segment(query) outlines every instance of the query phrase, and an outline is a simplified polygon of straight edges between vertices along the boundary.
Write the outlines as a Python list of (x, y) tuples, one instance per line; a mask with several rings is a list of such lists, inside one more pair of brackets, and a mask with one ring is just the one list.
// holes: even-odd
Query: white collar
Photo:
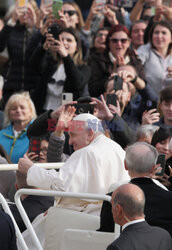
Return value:
[(122, 231), (127, 227), (130, 225), (140, 222), (142, 222), (146, 220), (144, 219), (140, 219), (136, 220), (130, 221), (123, 225), (122, 227)]

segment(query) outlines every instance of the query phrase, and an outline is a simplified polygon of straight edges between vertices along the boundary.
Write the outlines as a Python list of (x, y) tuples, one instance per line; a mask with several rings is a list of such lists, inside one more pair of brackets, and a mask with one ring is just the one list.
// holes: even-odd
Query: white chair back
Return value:
[(62, 245), (60, 250), (85, 250), (105, 250), (109, 244), (113, 242), (115, 238), (115, 234), (113, 233), (109, 233), (93, 231), (88, 230), (70, 229), (66, 229), (64, 232), (63, 236)]
[(49, 250), (60, 250), (61, 248), (61, 243), (65, 229), (70, 228), (76, 229), (80, 229), (95, 230), (99, 228), (100, 224), (100, 217), (98, 216), (88, 214), (68, 209), (61, 208), (57, 207), (53, 207), (49, 209), (45, 224), (45, 244), (44, 249)]

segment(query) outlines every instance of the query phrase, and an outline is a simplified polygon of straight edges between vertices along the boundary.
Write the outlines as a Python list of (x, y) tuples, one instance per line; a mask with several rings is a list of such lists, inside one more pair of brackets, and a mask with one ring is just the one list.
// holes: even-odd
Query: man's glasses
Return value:
[(63, 11), (64, 15), (67, 14), (70, 16), (72, 16), (77, 13), (76, 12), (75, 10), (65, 10)]
[(113, 43), (118, 43), (119, 41), (123, 44), (127, 43), (128, 39), (126, 38), (119, 39), (115, 38), (110, 38), (110, 41)]

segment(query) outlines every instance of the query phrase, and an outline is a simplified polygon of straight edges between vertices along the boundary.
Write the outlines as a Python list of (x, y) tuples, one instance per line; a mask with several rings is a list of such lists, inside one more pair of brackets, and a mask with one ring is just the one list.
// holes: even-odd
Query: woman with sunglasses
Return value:
[(150, 32), (150, 46), (142, 46), (138, 49), (138, 53), (144, 67), (145, 76), (147, 81), (158, 95), (162, 88), (172, 84), (172, 75), (171, 71), (172, 67), (172, 27), (170, 23), (163, 21), (154, 24)]
[(130, 49), (130, 35), (128, 29), (123, 25), (114, 25), (110, 30), (107, 36), (106, 41), (106, 48), (104, 52), (97, 58), (88, 61), (89, 66), (90, 65), (92, 73), (91, 76), (89, 83), (89, 91), (91, 96), (97, 97), (101, 94), (105, 92), (105, 83), (111, 75), (112, 74), (116, 71), (117, 67), (124, 65), (129, 64), (135, 67), (137, 72), (140, 75), (138, 76), (144, 79), (143, 70), (143, 66), (142, 68), (141, 62), (136, 56), (133, 50)]
[(62, 103), (62, 92), (72, 93), (74, 101), (81, 96), (85, 95), (87, 87), (87, 85), (90, 75), (90, 70), (88, 66), (83, 63), (82, 58), (82, 53), (81, 49), (80, 40), (76, 31), (72, 28), (62, 28), (59, 32), (58, 39), (55, 39), (52, 34), (48, 33), (46, 35), (46, 39), (44, 43), (36, 48), (31, 58), (31, 64), (36, 71), (41, 75), (41, 80), (36, 89), (32, 94), (32, 98), (34, 102), (38, 114), (41, 114), (44, 110), (48, 110), (50, 109), (54, 110), (58, 108)]
[(74, 2), (67, 1), (63, 3), (62, 12), (60, 16), (61, 20), (63, 20), (64, 26), (67, 27), (71, 27), (79, 32), (79, 34), (81, 42), (83, 55), (83, 59), (85, 59), (87, 56), (89, 48), (89, 44), (88, 37), (84, 31), (83, 32), (84, 22), (83, 17), (80, 9), (78, 5)]

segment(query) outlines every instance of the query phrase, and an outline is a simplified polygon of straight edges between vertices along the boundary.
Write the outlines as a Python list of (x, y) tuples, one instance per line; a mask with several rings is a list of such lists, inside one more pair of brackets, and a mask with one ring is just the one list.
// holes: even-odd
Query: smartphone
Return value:
[(33, 152), (39, 156), (34, 159), (36, 161), (40, 160), (39, 159), (40, 151), (40, 145), (41, 143), (40, 138), (30, 138), (29, 143), (29, 147), (28, 152)]
[(93, 104), (85, 103), (78, 103), (73, 105), (76, 109), (75, 114), (77, 114), (88, 113), (93, 114), (94, 110), (94, 105)]
[(63, 1), (59, 0), (53, 0), (52, 9), (52, 13), (56, 19), (60, 19), (59, 18), (58, 10), (59, 12), (61, 10), (63, 5)]
[(165, 162), (166, 162), (165, 158), (165, 154), (159, 154), (156, 164), (160, 164), (161, 169), (162, 168), (161, 172), (155, 174), (158, 176), (163, 176), (165, 169)]
[(117, 98), (116, 94), (107, 94), (106, 102), (107, 106), (110, 104), (115, 105), (113, 106), (117, 106)]
[(62, 93), (62, 105), (69, 103), (67, 102), (72, 102), (73, 100), (73, 93)]
[(114, 78), (114, 90), (116, 91), (124, 89), (123, 88), (123, 79), (117, 75), (115, 75)]
[(28, 10), (27, 9), (28, 0), (17, 0), (17, 7), (23, 10), (24, 11)]
[(146, 103), (146, 110), (148, 111), (152, 109), (157, 109), (157, 102), (155, 101), (148, 100)]
[(48, 30), (48, 33), (52, 34), (54, 39), (58, 40), (59, 38), (59, 33), (60, 29), (59, 25), (55, 24), (54, 24), (50, 26), (49, 26), (47, 30)]

